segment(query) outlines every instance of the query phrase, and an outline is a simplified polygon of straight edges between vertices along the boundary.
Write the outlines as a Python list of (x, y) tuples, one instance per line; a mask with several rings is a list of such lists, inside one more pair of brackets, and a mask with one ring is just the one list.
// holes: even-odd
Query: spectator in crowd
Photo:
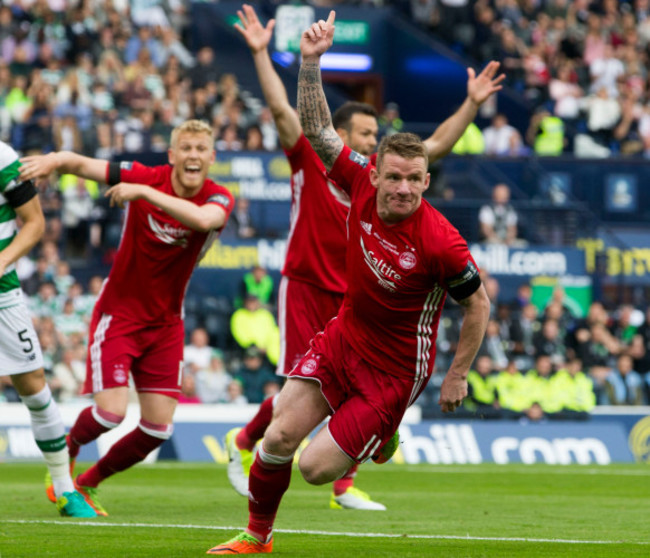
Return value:
[(227, 398), (226, 403), (237, 405), (244, 405), (248, 404), (248, 400), (244, 394), (244, 388), (241, 382), (237, 379), (233, 379), (228, 385), (227, 394)]
[(181, 392), (178, 401), (179, 404), (198, 404), (202, 402), (197, 393), (195, 376), (191, 373), (184, 372), (181, 387)]
[(208, 368), (215, 349), (209, 345), (209, 336), (205, 328), (200, 327), (193, 330), (190, 335), (190, 343), (184, 347), (184, 361), (186, 369), (192, 374), (196, 374), (199, 370)]
[(561, 418), (570, 419), (584, 419), (588, 418), (588, 413), (593, 409), (596, 404), (596, 397), (594, 392), (592, 380), (584, 373), (581, 360), (577, 358), (571, 358), (564, 366), (560, 368), (552, 378), (552, 382), (554, 386), (553, 392), (557, 395), (562, 403), (562, 410), (560, 414)]
[(539, 356), (543, 355), (549, 357), (552, 363), (558, 365), (565, 361), (566, 350), (558, 321), (555, 319), (546, 319), (543, 324), (541, 330), (534, 335), (533, 342), (535, 349), (535, 353)]
[(228, 398), (228, 387), (233, 378), (227, 371), (224, 362), (224, 356), (222, 351), (218, 349), (212, 349), (210, 361), (208, 366), (200, 368), (195, 374), (196, 386), (196, 392), (202, 403), (219, 403), (226, 402)]
[(379, 130), (379, 136), (390, 135), (403, 131), (404, 121), (400, 118), (399, 105), (394, 102), (390, 102), (385, 105), (384, 110), (378, 118)]
[(239, 238), (244, 239), (253, 238), (256, 234), (256, 230), (250, 212), (250, 202), (247, 198), (239, 197), (236, 201), (235, 207), (232, 213), (228, 230), (234, 230), (235, 235)]
[(644, 389), (643, 380), (640, 374), (633, 369), (633, 359), (627, 354), (624, 353), (619, 355), (616, 361), (616, 366), (612, 368), (607, 376), (606, 381), (605, 390), (609, 404), (616, 405), (642, 405), (646, 403)]
[[(498, 372), (495, 382), (498, 396), (498, 402), (504, 418), (519, 418), (526, 415), (532, 406), (528, 389), (528, 383), (525, 377), (517, 367), (514, 361), (510, 360), (505, 368)], [(534, 416), (538, 418), (542, 415), (537, 408)]]
[(51, 281), (46, 281), (40, 286), (36, 295), (29, 298), (29, 306), (32, 313), (38, 317), (52, 317), (58, 314), (61, 306), (61, 302), (58, 296), (55, 284)]
[(59, 386), (58, 397), (58, 401), (63, 402), (69, 402), (81, 396), (81, 390), (85, 377), (85, 351), (83, 346), (77, 347), (70, 347), (63, 350), (60, 361), (55, 363), (52, 368), (52, 375)]
[(562, 120), (556, 116), (553, 116), (547, 108), (541, 106), (531, 119), (526, 135), (527, 142), (532, 147), (535, 154), (539, 156), (558, 156), (562, 154), (564, 150), (566, 142), (564, 124)]
[(273, 345), (278, 343), (278, 329), (274, 316), (268, 309), (264, 308), (258, 296), (248, 294), (244, 300), (244, 306), (234, 312), (231, 318), (231, 333), (240, 350), (244, 350), (251, 346), (255, 346), (265, 354), (276, 353), (278, 349)]
[[(554, 370), (551, 356), (543, 353), (539, 353), (536, 358), (534, 368), (528, 370), (525, 376), (528, 394), (530, 399), (530, 408), (538, 407), (545, 417), (549, 418), (553, 417), (562, 410), (564, 402), (564, 394), (560, 390), (562, 386), (552, 382), (553, 374)], [(529, 418), (540, 419), (537, 415), (531, 416), (531, 408), (528, 413)]]
[(535, 337), (542, 328), (542, 324), (538, 317), (538, 309), (534, 304), (528, 303), (523, 308), (519, 314), (513, 318), (508, 336), (512, 344), (512, 356), (520, 369), (529, 369), (533, 364), (533, 360), (536, 350), (534, 342)]
[(483, 418), (499, 418), (501, 415), (497, 396), (496, 375), (494, 374), (493, 361), (489, 355), (483, 355), (476, 358), (475, 365), (468, 374), (468, 394), (463, 404), (465, 409), (473, 413), (478, 417)]
[(485, 153), (485, 142), (482, 132), (475, 122), (471, 122), (467, 127), (452, 149), (452, 153), (459, 155), (479, 155)]
[(268, 382), (275, 382), (279, 383), (280, 379), (276, 377), (270, 367), (266, 364), (265, 359), (264, 352), (254, 345), (249, 345), (244, 352), (241, 365), (235, 372), (234, 375), (242, 384), (244, 388), (244, 395), (249, 403), (261, 403), (264, 399), (264, 385)]
[(483, 135), (485, 143), (485, 153), (488, 155), (511, 156), (519, 155), (522, 153), (523, 143), (521, 135), (518, 130), (509, 124), (507, 117), (503, 114), (498, 114), (493, 117), (491, 126), (483, 130)]
[(505, 184), (501, 183), (494, 186), (492, 192), (492, 202), (481, 207), (479, 214), (479, 223), (482, 237), (484, 242), (510, 245), (514, 245), (518, 244), (518, 215), (516, 211), (510, 203), (510, 188)]
[(87, 256), (87, 251), (89, 246), (91, 221), (93, 217), (93, 210), (95, 206), (95, 200), (99, 195), (99, 187), (97, 182), (68, 174), (60, 177), (60, 188), (63, 196), (62, 221), (66, 229), (66, 258), (82, 258)]
[(258, 264), (253, 267), (250, 271), (246, 272), (242, 278), (239, 291), (240, 291), (239, 298), (236, 305), (240, 307), (248, 295), (256, 296), (265, 307), (271, 304), (274, 290), (274, 281), (265, 268)]
[(488, 355), (493, 363), (493, 366), (498, 369), (503, 369), (508, 365), (507, 340), (502, 337), (498, 322), (492, 319), (488, 323), (484, 339), (479, 352), (480, 355)]

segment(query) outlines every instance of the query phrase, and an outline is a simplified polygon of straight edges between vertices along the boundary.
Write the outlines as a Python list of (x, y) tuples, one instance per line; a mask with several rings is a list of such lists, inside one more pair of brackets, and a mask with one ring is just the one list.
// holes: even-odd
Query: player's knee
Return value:
[(335, 474), (327, 468), (327, 465), (307, 459), (303, 459), (302, 456), (299, 462), (299, 468), (302, 475), (306, 482), (315, 485), (322, 485), (331, 482), (337, 478)]
[(107, 410), (102, 408), (97, 405), (93, 405), (92, 412), (93, 418), (101, 425), (108, 429), (113, 429), (120, 425), (125, 417), (125, 412), (120, 413)]
[(264, 446), (269, 453), (279, 455), (290, 455), (295, 452), (301, 441), (300, 439), (296, 439), (288, 430), (279, 425), (272, 423), (264, 434)]

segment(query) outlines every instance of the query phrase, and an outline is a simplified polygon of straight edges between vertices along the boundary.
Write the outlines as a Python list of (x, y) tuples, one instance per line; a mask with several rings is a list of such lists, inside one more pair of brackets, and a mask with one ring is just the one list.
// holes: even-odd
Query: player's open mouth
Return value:
[(184, 167), (185, 172), (189, 175), (196, 175), (200, 174), (201, 170), (201, 167), (197, 165), (189, 165)]

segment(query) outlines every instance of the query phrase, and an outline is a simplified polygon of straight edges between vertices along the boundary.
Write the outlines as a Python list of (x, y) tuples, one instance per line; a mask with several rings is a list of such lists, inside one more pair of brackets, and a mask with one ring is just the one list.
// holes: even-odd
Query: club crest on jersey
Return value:
[(125, 384), (127, 381), (127, 374), (124, 369), (122, 364), (116, 364), (113, 373), (114, 380), (119, 384)]
[(349, 157), (350, 160), (354, 163), (364, 168), (368, 165), (369, 161), (368, 159), (359, 153), (355, 152), (356, 151), (351, 151)]
[(399, 255), (399, 259), (398, 261), (400, 266), (404, 269), (409, 270), (413, 268), (417, 264), (417, 259), (414, 253), (407, 251), (408, 252), (403, 252)]
[(148, 218), (148, 223), (153, 233), (158, 239), (164, 243), (177, 246), (186, 247), (188, 243), (187, 237), (190, 233), (190, 231), (186, 229), (173, 227), (167, 224), (158, 223), (149, 213)]
[(310, 358), (303, 363), (301, 367), (301, 373), (308, 375), (309, 375), (315, 372), (318, 366), (318, 363), (316, 359), (312, 358)]
[(366, 233), (366, 234), (370, 235), (372, 230), (372, 225), (369, 223), (362, 221), (360, 221), (360, 224), (362, 228)]

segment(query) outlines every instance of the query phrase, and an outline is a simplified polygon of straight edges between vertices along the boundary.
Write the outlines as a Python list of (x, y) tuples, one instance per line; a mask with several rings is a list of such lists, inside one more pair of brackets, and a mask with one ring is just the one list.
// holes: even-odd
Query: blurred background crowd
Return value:
[[(223, 54), (206, 45), (192, 50), (188, 22), (189, 3), (179, 0), (12, 0), (0, 5), (0, 138), (24, 155), (66, 149), (98, 158), (166, 151), (171, 129), (188, 118), (204, 119), (215, 127), (217, 151), (278, 151), (278, 137), (270, 112), (260, 99), (240, 86), (237, 74), (223, 69)], [(514, 157), (571, 153), (594, 156), (650, 154), (649, 76), (650, 2), (606, 0), (411, 0), (391, 3), (454, 52), (479, 65), (492, 59), (501, 61), (509, 86), (529, 102), (531, 117), (526, 129), (517, 129), (493, 107), (488, 126), (472, 125), (453, 150), (457, 155), (480, 154)], [(504, 297), (497, 279), (485, 271), (484, 281), (493, 304), (486, 338), (470, 378), (470, 395), (463, 412), (488, 417), (522, 417), (532, 420), (585, 416), (595, 405), (638, 405), (650, 402), (650, 312), (640, 306), (591, 304), (586, 318), (574, 315), (559, 287), (544, 307), (532, 303), (530, 284), (522, 283), (516, 297)], [(88, 320), (104, 276), (87, 271), (109, 266), (120, 239), (122, 211), (106, 206), (100, 185), (69, 175), (39, 181), (38, 186), (47, 220), (47, 233), (36, 251), (17, 268), (33, 312), (53, 392), (61, 402), (78, 399), (84, 375)], [(277, 286), (264, 268), (257, 266), (241, 277), (241, 292), (235, 299), (216, 295), (203, 301), (188, 293), (186, 367), (182, 403), (258, 403), (279, 390), (280, 384), (273, 372), (279, 348), (274, 299)], [(518, 228), (523, 221), (511, 203), (507, 184), (495, 184), (491, 195), (481, 200), (474, 242), (524, 247), (528, 241)], [(451, 301), (439, 328), (436, 376), (419, 401), (428, 414), (436, 414), (438, 388), (458, 342), (460, 311)], [(258, 233), (242, 197), (225, 235), (249, 239)], [(381, 133), (408, 130), (395, 102), (381, 107)], [(18, 401), (9, 379), (0, 376), (0, 401)], [(450, 191), (434, 194), (453, 198)], [(358, 4), (392, 4), (378, 1)]]

